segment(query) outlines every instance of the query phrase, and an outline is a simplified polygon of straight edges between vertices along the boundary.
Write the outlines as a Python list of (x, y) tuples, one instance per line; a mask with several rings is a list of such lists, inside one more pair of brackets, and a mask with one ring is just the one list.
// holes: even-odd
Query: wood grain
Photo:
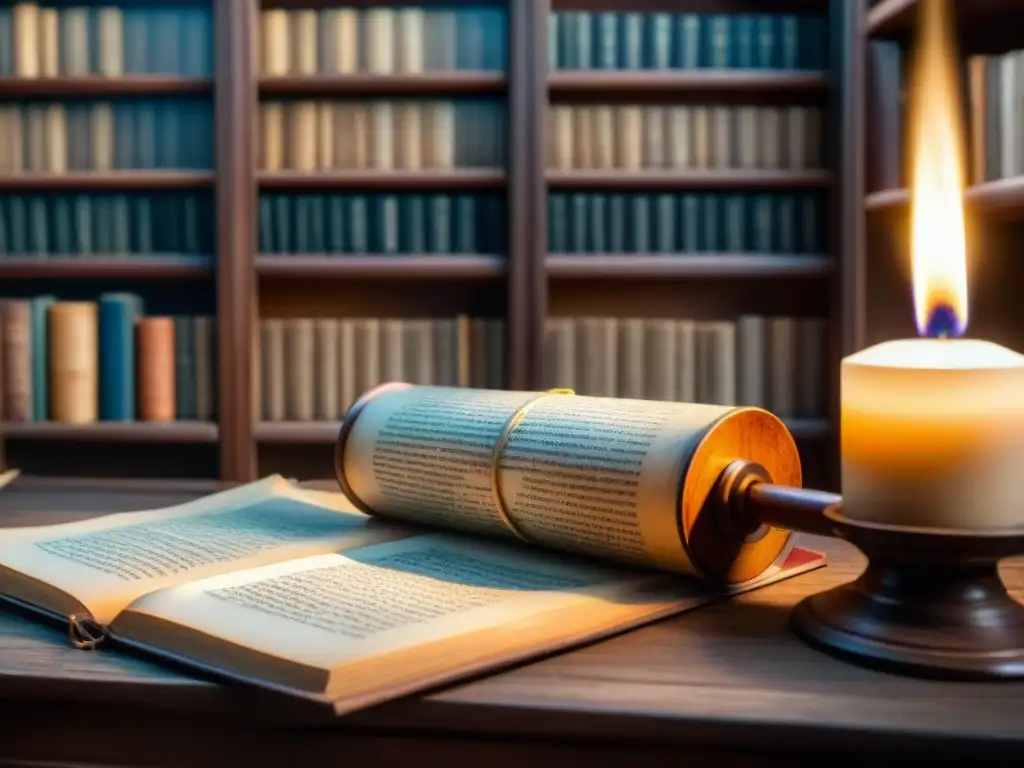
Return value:
[[(9, 612), (0, 612), (0, 733), (18, 737), (0, 739), (0, 758), (128, 764), (179, 765), (231, 764), (228, 755), (287, 756), (288, 765), (324, 765), (327, 758), (373, 760), (374, 765), (397, 764), (414, 749), (418, 758), (464, 757), (490, 766), (519, 765), (526, 759), (537, 765), (668, 765), (685, 753), (688, 765), (798, 765), (821, 758), (821, 750), (839, 750), (846, 764), (872, 754), (967, 755), (972, 766), (997, 757), (1024, 754), (1024, 724), (1018, 715), (1024, 684), (952, 684), (900, 678), (845, 665), (809, 649), (788, 632), (788, 610), (804, 596), (855, 577), (864, 561), (848, 544), (811, 538), (805, 542), (830, 554), (827, 568), (585, 648), (434, 694), (399, 701), (337, 720), (303, 703), (213, 684), (120, 652), (83, 652), (70, 648), (62, 631)], [(0, 525), (37, 525), (179, 503), (195, 494), (180, 487), (135, 491), (53, 487), (19, 480), (0, 493)], [(1024, 560), (1007, 561), (1002, 573), (1019, 598), (1024, 592)]]

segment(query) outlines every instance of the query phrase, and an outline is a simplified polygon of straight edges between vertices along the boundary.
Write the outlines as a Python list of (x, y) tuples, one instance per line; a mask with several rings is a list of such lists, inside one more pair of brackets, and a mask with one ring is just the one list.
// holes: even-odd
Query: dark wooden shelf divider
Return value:
[(148, 170), (98, 171), (86, 171), (61, 174), (31, 173), (0, 174), (0, 191), (50, 191), (83, 190), (95, 191), (112, 190), (137, 191), (162, 191), (200, 189), (214, 186), (218, 176), (212, 171)]
[(212, 276), (214, 266), (212, 257), (192, 256), (168, 256), (86, 257), (48, 256), (0, 257), (0, 280), (21, 279), (121, 279), (140, 280), (208, 278)]
[(453, 169), (449, 170), (391, 171), (358, 170), (311, 173), (286, 171), (258, 172), (256, 178), (261, 189), (364, 189), (387, 190), (460, 190), (500, 188), (505, 182), (506, 175), (503, 171), (494, 169)]
[(257, 274), (266, 277), (311, 278), (450, 280), (470, 280), (500, 278), (506, 274), (506, 257), (496, 255), (401, 254), (335, 255), (297, 255), (259, 255), (255, 263)]
[(714, 169), (710, 170), (645, 170), (632, 172), (576, 170), (568, 171), (547, 171), (545, 175), (548, 186), (552, 188), (638, 190), (645, 189), (669, 189), (674, 190), (697, 189), (798, 189), (827, 187), (831, 181), (831, 175), (826, 171)]
[(547, 275), (554, 279), (582, 278), (586, 279), (643, 280), (663, 278), (756, 278), (827, 277), (833, 272), (834, 262), (829, 256), (789, 254), (702, 253), (696, 254), (626, 254), (552, 254), (547, 257)]
[(795, 95), (826, 91), (828, 80), (826, 73), (764, 70), (688, 70), (650, 71), (565, 70), (551, 72), (547, 77), (547, 85), (552, 96), (561, 96), (579, 92), (606, 94), (610, 92), (625, 91), (646, 96), (653, 94), (690, 94), (713, 95), (731, 93), (753, 96), (767, 92), (776, 92)]
[(172, 422), (97, 422), (85, 424), (74, 424), (59, 422), (6, 422), (1, 426), (4, 438), (10, 440), (39, 440), (87, 442), (209, 444), (218, 442), (218, 425), (213, 423), (186, 421)]
[(259, 80), (259, 93), (269, 96), (321, 96), (384, 95), (437, 96), (475, 94), (500, 94), (507, 88), (506, 74), (499, 72), (473, 71), (443, 71), (417, 74), (383, 75), (352, 75), (301, 77), (264, 77)]
[(204, 95), (212, 92), (213, 80), (208, 78), (194, 78), (171, 75), (124, 75), (116, 77), (92, 76), (67, 76), (43, 78), (0, 77), (0, 93), (4, 98), (45, 97), (63, 98), (72, 97), (112, 97), (132, 95), (149, 96), (186, 95)]

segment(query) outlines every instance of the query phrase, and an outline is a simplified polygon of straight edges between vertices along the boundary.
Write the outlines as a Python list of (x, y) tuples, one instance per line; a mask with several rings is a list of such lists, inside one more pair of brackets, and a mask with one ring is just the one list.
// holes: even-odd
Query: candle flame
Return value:
[(920, 5), (920, 16), (910, 76), (911, 216), (912, 285), (917, 327), (922, 336), (943, 338), (961, 335), (967, 328), (968, 312), (966, 243), (962, 197), (964, 182), (960, 88), (957, 66), (958, 59), (952, 21), (952, 12), (949, 0), (924, 0)]

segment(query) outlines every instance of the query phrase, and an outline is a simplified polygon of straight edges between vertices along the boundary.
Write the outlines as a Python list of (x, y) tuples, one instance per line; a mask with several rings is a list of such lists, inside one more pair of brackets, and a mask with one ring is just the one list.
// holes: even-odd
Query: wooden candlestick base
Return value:
[(1024, 679), (1024, 606), (1010, 597), (996, 570), (1000, 559), (1024, 552), (1024, 527), (1007, 530), (960, 530), (917, 528), (870, 523), (850, 519), (843, 514), (840, 495), (773, 484), (769, 473), (757, 463), (740, 460), (732, 462), (721, 474), (715, 491), (709, 498), (708, 510), (725, 533), (740, 539), (766, 526), (842, 538), (859, 548), (870, 561), (866, 569), (855, 581), (805, 599), (792, 611), (793, 632), (814, 647), (850, 662), (903, 674), (951, 680)]
[(1024, 607), (1009, 595), (996, 569), (1001, 558), (1024, 552), (1024, 529), (989, 531), (926, 529), (864, 523), (846, 518), (839, 507), (830, 507), (822, 512), (834, 534), (857, 546), (869, 559), (868, 567), (856, 581), (804, 599), (792, 612), (792, 627), (797, 635), (816, 648), (858, 664), (914, 676), (953, 680), (1015, 679), (1024, 677)]

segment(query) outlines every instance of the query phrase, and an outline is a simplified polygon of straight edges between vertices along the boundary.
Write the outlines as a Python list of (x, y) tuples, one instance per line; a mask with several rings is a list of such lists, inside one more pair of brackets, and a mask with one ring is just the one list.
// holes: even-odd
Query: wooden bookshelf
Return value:
[(605, 190), (664, 190), (711, 189), (720, 190), (735, 189), (746, 190), (769, 189), (813, 189), (826, 187), (830, 184), (831, 176), (827, 171), (811, 170), (804, 171), (786, 170), (716, 170), (701, 171), (646, 170), (630, 172), (576, 170), (566, 171), (546, 171), (545, 178), (549, 188), (570, 188), (576, 190), (596, 189)]
[(497, 279), (506, 275), (505, 257), (473, 254), (455, 255), (425, 254), (359, 255), (288, 255), (282, 256), (262, 254), (258, 256), (255, 265), (257, 273), (262, 277), (356, 279), (372, 280), (381, 279), (428, 280), (435, 281)]
[(548, 276), (553, 279), (634, 280), (638, 281), (666, 278), (795, 278), (799, 277), (814, 278), (828, 277), (833, 271), (834, 263), (831, 257), (793, 254), (767, 254), (704, 253), (687, 255), (657, 254), (549, 254), (546, 261)]
[(44, 255), (37, 257), (0, 257), (0, 280), (42, 280), (46, 279), (109, 280), (180, 280), (210, 278), (214, 267), (211, 259), (207, 257), (181, 256), (83, 257), (69, 257), (64, 255), (48, 256)]
[(824, 93), (828, 86), (827, 74), (816, 72), (724, 70), (630, 71), (585, 71), (554, 71), (547, 75), (547, 86), (553, 97), (582, 93), (606, 94), (621, 92), (632, 94), (721, 96), (726, 95), (754, 97), (766, 94), (801, 95)]
[[(982, 30), (993, 36), (1003, 37), (1006, 26), (1018, 23), (1024, 16), (1024, 10), (1016, 0), (955, 0), (957, 19), (962, 31)], [(883, 39), (905, 37), (910, 34), (915, 23), (919, 0), (880, 0), (866, 10), (864, 28), (870, 37)]]
[(120, 171), (95, 171), (70, 172), (61, 174), (27, 173), (0, 175), (0, 191), (29, 191), (46, 192), (69, 191), (180, 191), (214, 187), (217, 177), (213, 171), (167, 170), (124, 170)]
[[(261, 317), (345, 316), (502, 318), (505, 322), (504, 385), (516, 389), (544, 388), (544, 322), (568, 308), (578, 315), (616, 293), (629, 293), (617, 306), (644, 314), (664, 312), (686, 317), (688, 297), (698, 292), (710, 311), (743, 310), (749, 297), (769, 294), (771, 306), (827, 313), (831, 363), (845, 329), (831, 299), (846, 280), (851, 224), (841, 215), (848, 190), (841, 149), (847, 130), (844, 100), (862, 81), (843, 45), (819, 68), (548, 69), (548, 14), (568, 10), (632, 11), (626, 0), (554, 0), (471, 3), (424, 0), (423, 6), (504, 8), (504, 66), (414, 72), (330, 74), (266, 74), (259, 63), (259, 1), (211, 0), (216, 45), (211, 78), (131, 74), (114, 77), (0, 78), (0, 103), (9, 99), (101, 99), (129, 96), (209, 98), (213, 100), (216, 166), (213, 171), (150, 170), (0, 175), (0, 191), (12, 193), (211, 190), (216, 220), (215, 257), (208, 261), (159, 257), (55, 259), (0, 258), (0, 279), (123, 284), (197, 280), (197, 290), (212, 290), (217, 308), (218, 423), (97, 423), (80, 427), (47, 423), (9, 423), (0, 428), (0, 439), (16, 444), (31, 441), (214, 444), (221, 480), (242, 483), (274, 469), (274, 460), (306, 445), (319, 456), (337, 435), (338, 422), (259, 421), (254, 355)], [(823, 109), (827, 147), (821, 167), (801, 169), (739, 167), (641, 170), (552, 170), (545, 159), (550, 101), (608, 103), (813, 106)], [(503, 166), (400, 170), (261, 170), (261, 101), (391, 101), (501, 102), (505, 110)], [(830, 223), (825, 247), (807, 252), (548, 253), (548, 199), (550, 193), (678, 193), (822, 195)], [(495, 253), (354, 253), (287, 252), (260, 244), (259, 217), (262, 197), (359, 196), (468, 196), (480, 194), (500, 200), (504, 241)], [(864, 8), (853, 14), (844, 3), (792, 0), (766, 11), (758, 0), (658, 0), (637, 11), (767, 14), (826, 10), (829, 39), (858, 39)], [(814, 453), (834, 457), (836, 413), (821, 418), (788, 420), (794, 435)], [(268, 0), (266, 7), (299, 8), (306, 5)], [(830, 381), (826, 392), (831, 410), (838, 388)], [(461, 143), (477, 136), (459, 132)]]
[(258, 85), (261, 96), (317, 96), (321, 97), (342, 96), (417, 96), (421, 97), (438, 96), (502, 94), (508, 86), (504, 73), (486, 72), (445, 71), (420, 74), (380, 75), (320, 75), (313, 77), (261, 77)]
[(199, 422), (177, 421), (164, 423), (156, 422), (101, 422), (85, 424), (74, 424), (55, 422), (5, 422), (0, 429), (6, 440), (26, 440), (62, 442), (103, 442), (120, 443), (191, 444), (216, 443), (218, 439), (218, 428), (216, 424)]
[(90, 97), (105, 98), (127, 96), (198, 96), (209, 95), (213, 88), (213, 80), (209, 78), (198, 78), (170, 75), (123, 75), (115, 77), (86, 75), (78, 76), (27, 78), (0, 76), (0, 93), (6, 98), (79, 98)]
[(505, 181), (505, 173), (499, 170), (466, 168), (438, 171), (342, 171), (310, 173), (281, 171), (267, 172), (257, 172), (257, 182), (260, 189), (274, 190), (353, 189), (365, 189), (402, 191), (423, 190), (477, 190), (501, 188)]

